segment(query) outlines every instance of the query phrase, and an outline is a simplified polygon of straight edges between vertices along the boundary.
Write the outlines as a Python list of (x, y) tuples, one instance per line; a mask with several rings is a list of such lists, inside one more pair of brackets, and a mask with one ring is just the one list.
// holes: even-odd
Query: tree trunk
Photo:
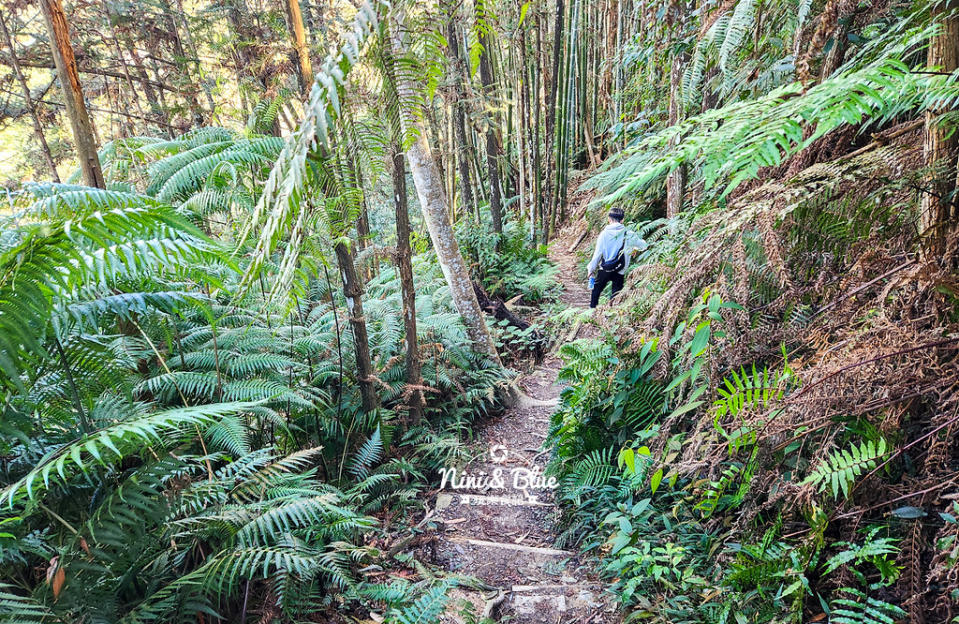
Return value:
[[(957, 136), (950, 133), (950, 129), (937, 123), (939, 116), (944, 110), (927, 110), (925, 114), (924, 155), (926, 164), (932, 169), (926, 182), (927, 192), (923, 193), (921, 201), (920, 224), (925, 249), (932, 259), (945, 251), (944, 245), (948, 233), (956, 227), (957, 217), (956, 202), (953, 196), (956, 189), (956, 156)], [(952, 72), (959, 67), (959, 18), (953, 17), (941, 21), (939, 33), (931, 40), (927, 53), (927, 64), (930, 69), (935, 68), (944, 72)], [(934, 9), (941, 15), (957, 7), (958, 2), (951, 2)]]
[(493, 103), (495, 85), (492, 71), (489, 27), (478, 27), (480, 51), (479, 70), (484, 97), (485, 147), (486, 154), (487, 173), (489, 181), (490, 197), (489, 205), (492, 218), (493, 231), (497, 234), (502, 234), (503, 230), (502, 199), (502, 190), (499, 172), (499, 161), (500, 151), (495, 132), (496, 123), (496, 115)]
[(535, 17), (536, 43), (535, 59), (533, 65), (533, 77), (532, 94), (534, 117), (533, 123), (534, 133), (532, 142), (533, 148), (534, 202), (534, 231), (532, 243), (535, 248), (541, 240), (545, 245), (547, 238), (545, 230), (544, 211), (544, 201), (542, 183), (541, 150), (540, 143), (542, 99), (541, 95), (542, 73), (542, 30), (540, 16), (538, 12)]
[[(427, 123), (428, 139), (428, 143), (439, 173), (440, 178), (443, 182), (444, 195), (446, 195), (446, 186), (445, 181), (447, 178), (446, 172), (447, 168), (446, 163), (447, 155), (443, 148), (441, 141), (441, 136), (436, 119), (436, 115), (432, 103), (426, 102), (425, 116)], [(451, 208), (449, 212), (451, 219), (454, 211)], [(446, 204), (449, 206), (449, 199)]]
[(83, 179), (85, 184), (92, 187), (105, 188), (105, 183), (97, 151), (97, 145), (81, 87), (74, 54), (69, 35), (69, 26), (60, 0), (39, 0), (49, 33), (52, 52), (58, 75), (63, 90), (65, 106), (70, 120)]
[(355, 357), (363, 410), (368, 413), (376, 409), (378, 402), (374, 384), (366, 323), (362, 302), (363, 286), (358, 277), (353, 256), (347, 245), (341, 242), (336, 245), (334, 249), (343, 284), (343, 290), (350, 315), (349, 321), (353, 332)]
[(3, 37), (4, 43), (10, 50), (11, 62), (14, 72), (23, 92), (25, 106), (29, 113), (33, 124), (34, 132), (41, 147), (43, 155), (54, 182), (60, 183), (60, 179), (48, 144), (45, 137), (30, 90), (29, 86), (21, 69), (12, 38), (8, 30), (2, 15), (0, 15), (0, 33)]
[[(671, 62), (668, 119), (670, 127), (682, 122), (683, 114), (683, 108), (681, 87), (682, 75), (682, 67), (685, 60), (685, 53), (676, 51)], [(680, 165), (667, 176), (666, 187), (666, 214), (669, 219), (681, 213), (682, 209), (686, 183), (686, 165)], [(674, 2), (670, 8), (672, 16), (670, 21), (675, 29), (683, 18), (682, 14), (683, 8), (679, 2)], [(670, 142), (673, 149), (677, 145), (678, 139), (674, 139)]]
[[(355, 156), (358, 151), (358, 146), (350, 146), (351, 154), (350, 158), (356, 187), (361, 193), (359, 211), (356, 227), (358, 238), (358, 249), (363, 250), (372, 245), (372, 240), (367, 199), (361, 166)], [(368, 280), (377, 274), (378, 270), (375, 252), (373, 257), (365, 264), (364, 279)]]
[(406, 379), (408, 387), (408, 401), (410, 420), (413, 425), (418, 424), (422, 415), (423, 399), (421, 365), (418, 346), (415, 298), (415, 293), (411, 260), (410, 229), (407, 201), (406, 172), (404, 158), (401, 148), (402, 133), (398, 127), (391, 130), (392, 138), (392, 167), (393, 199), (396, 225), (397, 243), (396, 262), (401, 285), (406, 348)]
[(535, 247), (535, 219), (527, 191), (529, 187), (528, 180), (528, 157), (531, 151), (527, 141), (528, 136), (529, 112), (528, 92), (529, 84), (528, 80), (525, 30), (520, 30), (520, 47), (519, 70), (515, 90), (517, 100), (518, 112), (515, 123), (517, 138), (517, 160), (519, 168), (519, 177), (518, 190), (520, 201), (520, 224), (523, 218), (528, 219), (528, 225), (531, 239)]
[(543, 216), (544, 221), (542, 243), (547, 244), (555, 224), (555, 207), (557, 192), (557, 183), (556, 179), (558, 172), (553, 170), (558, 160), (557, 142), (555, 136), (557, 115), (556, 108), (558, 88), (562, 79), (560, 65), (562, 57), (562, 48), (565, 12), (563, 0), (556, 0), (556, 8), (553, 37), (552, 64), (546, 110), (546, 131), (545, 142), (548, 147), (546, 168), (549, 202), (547, 208), (548, 213)]
[(460, 186), (463, 198), (463, 206), (464, 210), (470, 211), (478, 221), (479, 215), (471, 181), (469, 153), (470, 149), (466, 134), (466, 95), (463, 86), (464, 74), (456, 29), (453, 15), (450, 15), (447, 27), (447, 36), (454, 69), (453, 86), (453, 120), (457, 157), (460, 179)]
[(308, 95), (313, 82), (313, 73), (310, 55), (310, 50), (306, 40), (306, 33), (301, 10), (299, 0), (288, 0), (288, 9), (293, 33), (294, 43), (297, 52), (299, 63), (299, 71), (301, 82), (301, 89), (304, 95)]
[[(666, 187), (667, 196), (666, 201), (666, 209), (667, 217), (672, 218), (681, 212), (682, 208), (686, 182), (686, 170), (685, 165), (680, 165), (667, 176)], [(674, 125), (680, 122), (682, 107), (680, 86), (682, 74), (682, 55), (676, 54), (672, 61), (670, 76), (669, 125)], [(678, 139), (673, 139), (670, 146), (675, 147)]]
[[(501, 364), (483, 315), (473, 291), (471, 280), (450, 223), (447, 200), (443, 184), (427, 142), (425, 129), (420, 118), (414, 115), (404, 115), (403, 123), (415, 134), (415, 140), (408, 146), (407, 153), (411, 171), (424, 218), (445, 277), (450, 287), (451, 297), (455, 307), (462, 318), (475, 351), (488, 355), (496, 364)], [(408, 76), (395, 76), (397, 90), (401, 101), (410, 101), (417, 90)], [(406, 53), (398, 36), (399, 29), (393, 29), (391, 43), (395, 55), (401, 57)], [(401, 13), (398, 18), (402, 27), (403, 17)]]
[(194, 64), (189, 57), (196, 58), (197, 54), (192, 50), (190, 55), (184, 47), (177, 18), (183, 12), (175, 9), (170, 5), (169, 0), (161, 0), (159, 5), (160, 13), (166, 18), (173, 47), (173, 63), (177, 70), (177, 82), (186, 86), (179, 89), (185, 96), (185, 108), (189, 110), (191, 115), (189, 122), (190, 127), (201, 126), (205, 123), (204, 112), (200, 103), (199, 95), (201, 88), (194, 82), (192, 72)]

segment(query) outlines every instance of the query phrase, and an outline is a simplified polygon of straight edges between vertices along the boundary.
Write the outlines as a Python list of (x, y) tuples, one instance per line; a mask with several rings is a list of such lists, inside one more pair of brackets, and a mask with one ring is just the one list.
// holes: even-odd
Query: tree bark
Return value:
[(313, 74), (309, 46), (307, 45), (305, 28), (299, 0), (288, 0), (288, 8), (293, 32), (294, 44), (297, 52), (299, 63), (299, 71), (301, 82), (301, 89), (304, 95), (308, 95), (313, 82)]
[(450, 15), (447, 27), (447, 36), (454, 69), (453, 86), (453, 120), (457, 158), (463, 202), (463, 209), (472, 213), (477, 220), (479, 216), (478, 209), (473, 191), (470, 173), (469, 146), (466, 134), (466, 95), (463, 87), (464, 73), (462, 66), (462, 61), (454, 19), (454, 15)]
[(548, 214), (544, 214), (544, 218), (542, 244), (547, 243), (555, 225), (555, 208), (557, 193), (557, 183), (556, 178), (559, 171), (554, 171), (554, 167), (558, 162), (558, 153), (555, 134), (557, 113), (556, 108), (558, 88), (562, 79), (560, 65), (562, 57), (562, 47), (565, 13), (564, 0), (556, 0), (556, 8), (553, 37), (552, 64), (546, 109), (546, 129), (545, 142), (548, 147), (546, 168), (549, 202), (547, 208)]
[(97, 151), (97, 145), (81, 87), (74, 54), (69, 35), (69, 27), (60, 0), (39, 0), (49, 33), (53, 57), (63, 91), (66, 109), (70, 120), (84, 184), (92, 187), (105, 188), (105, 183)]
[(535, 18), (536, 44), (535, 57), (533, 65), (533, 76), (532, 94), (534, 117), (533, 123), (534, 133), (532, 138), (533, 152), (532, 156), (534, 181), (534, 226), (532, 243), (535, 248), (541, 240), (544, 244), (547, 239), (544, 224), (544, 201), (542, 183), (541, 150), (540, 143), (542, 99), (541, 95), (542, 75), (542, 29), (540, 16), (537, 11)]
[(12, 65), (16, 78), (22, 89), (25, 105), (31, 117), (35, 135), (40, 144), (43, 155), (54, 182), (60, 183), (60, 179), (48, 144), (46, 140), (28, 84), (21, 70), (11, 34), (8, 30), (2, 15), (0, 15), (0, 33), (3, 37), (4, 43), (10, 51)]
[(422, 416), (423, 400), (421, 365), (418, 346), (415, 297), (415, 293), (411, 260), (410, 229), (407, 201), (406, 173), (404, 158), (400, 143), (402, 136), (399, 128), (391, 128), (392, 140), (392, 167), (393, 199), (396, 225), (397, 243), (396, 263), (401, 284), (406, 350), (406, 379), (408, 387), (408, 401), (410, 420), (413, 425), (418, 424)]
[[(676, 51), (671, 62), (668, 119), (669, 126), (673, 126), (681, 122), (683, 117), (683, 108), (681, 87), (682, 73), (682, 67), (685, 60), (685, 53)], [(686, 165), (680, 165), (667, 176), (666, 187), (666, 214), (669, 219), (681, 213), (682, 209), (686, 183)], [(669, 10), (671, 14), (670, 21), (673, 28), (681, 27), (683, 7), (680, 0), (672, 3)], [(674, 148), (678, 142), (678, 139), (673, 139), (670, 146)]]
[[(938, 119), (943, 110), (927, 110), (925, 114), (924, 147), (925, 162), (931, 171), (926, 181), (927, 190), (921, 197), (920, 226), (926, 252), (933, 258), (946, 251), (944, 244), (950, 231), (956, 227), (958, 213), (954, 195), (956, 188), (956, 158), (957, 136), (938, 123)], [(952, 72), (959, 67), (959, 18), (953, 17), (940, 21), (940, 30), (930, 42), (927, 52), (927, 66), (945, 72)], [(933, 10), (941, 14), (955, 9), (959, 2), (952, 1)]]
[[(356, 227), (359, 249), (364, 250), (372, 244), (372, 240), (367, 199), (361, 166), (355, 155), (358, 150), (358, 146), (351, 146), (350, 162), (352, 167), (356, 188), (360, 190), (361, 195)], [(378, 270), (375, 253), (364, 270), (364, 279), (369, 280)]]
[[(480, 52), (479, 69), (484, 98), (485, 146), (486, 155), (487, 173), (489, 181), (490, 197), (489, 203), (494, 233), (499, 234), (503, 233), (502, 190), (499, 172), (499, 161), (500, 151), (495, 132), (496, 124), (496, 115), (493, 102), (495, 88), (492, 69), (489, 31), (491, 27), (478, 24)], [(481, 19), (477, 14), (476, 19)]]
[[(449, 285), (453, 304), (462, 318), (475, 351), (487, 355), (501, 366), (496, 349), (473, 290), (471, 280), (450, 223), (447, 199), (441, 178), (427, 142), (425, 129), (420, 118), (414, 115), (404, 115), (403, 122), (408, 130), (415, 134), (415, 138), (407, 149), (407, 157), (424, 218), (445, 277)], [(394, 78), (401, 101), (409, 101), (416, 89), (409, 77), (401, 75)], [(395, 56), (403, 56), (406, 52), (395, 28), (391, 38), (391, 45)], [(398, 17), (400, 28), (404, 19), (401, 13)]]
[(363, 286), (357, 274), (353, 255), (345, 243), (339, 242), (334, 249), (343, 284), (343, 290), (350, 316), (349, 320), (354, 339), (354, 351), (363, 410), (368, 413), (376, 409), (378, 400), (374, 385), (367, 330), (362, 301)]

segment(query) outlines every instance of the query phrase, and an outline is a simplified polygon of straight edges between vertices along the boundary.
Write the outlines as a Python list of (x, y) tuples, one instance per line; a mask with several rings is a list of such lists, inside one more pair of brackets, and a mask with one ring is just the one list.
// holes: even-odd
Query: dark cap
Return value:
[(622, 220), (624, 218), (625, 214), (623, 209), (619, 207), (614, 207), (609, 210), (608, 217), (618, 220)]

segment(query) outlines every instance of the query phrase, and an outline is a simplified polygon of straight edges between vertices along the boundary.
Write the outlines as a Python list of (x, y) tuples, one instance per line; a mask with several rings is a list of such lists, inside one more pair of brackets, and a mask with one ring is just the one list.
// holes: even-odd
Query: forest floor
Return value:
[[(562, 362), (551, 353), (535, 368), (517, 381), (532, 400), (524, 400), (484, 423), (478, 431), (474, 458), (458, 475), (485, 477), (501, 474), (501, 482), (476, 483), (456, 489), (448, 484), (437, 492), (431, 506), (437, 533), (421, 547), (420, 556), (452, 573), (473, 576), (488, 586), (483, 590), (454, 589), (444, 623), (476, 621), (462, 614), (465, 607), (477, 616), (514, 624), (533, 623), (603, 624), (619, 620), (594, 570), (576, 552), (553, 548), (557, 535), (556, 523), (559, 513), (548, 487), (522, 489), (532, 475), (542, 474), (551, 453), (542, 447), (562, 388), (556, 379)], [(571, 235), (555, 240), (549, 257), (559, 266), (563, 291), (559, 301), (571, 307), (588, 308), (589, 293), (580, 281), (575, 255), (569, 249), (575, 238)]]

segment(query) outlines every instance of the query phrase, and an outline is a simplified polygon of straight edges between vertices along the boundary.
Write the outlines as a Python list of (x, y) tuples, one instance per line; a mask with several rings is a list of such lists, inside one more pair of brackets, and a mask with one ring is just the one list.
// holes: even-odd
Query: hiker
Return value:
[(608, 283), (612, 284), (611, 300), (623, 287), (625, 274), (629, 265), (630, 257), (635, 250), (645, 250), (648, 246), (642, 238), (630, 231), (622, 224), (624, 213), (623, 208), (613, 207), (608, 214), (609, 223), (600, 234), (597, 240), (594, 254), (588, 265), (588, 276), (590, 280), (591, 294), (590, 308), (596, 308), (601, 294)]

